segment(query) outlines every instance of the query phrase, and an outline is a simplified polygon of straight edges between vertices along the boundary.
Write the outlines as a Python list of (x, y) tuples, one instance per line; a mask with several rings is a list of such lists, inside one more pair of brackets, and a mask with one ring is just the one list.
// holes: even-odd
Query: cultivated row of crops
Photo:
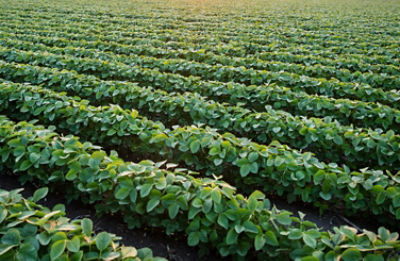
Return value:
[(41, 188), (35, 192), (31, 198), (27, 199), (22, 197), (19, 190), (8, 191), (0, 190), (0, 229), (2, 236), (0, 250), (0, 260), (75, 260), (127, 260), (131, 261), (148, 260), (165, 260), (160, 258), (154, 258), (150, 249), (143, 248), (138, 250), (133, 247), (119, 246), (119, 238), (112, 234), (105, 232), (94, 235), (93, 228), (93, 222), (86, 218), (81, 220), (75, 219), (72, 221), (65, 217), (65, 209), (63, 205), (57, 205), (51, 210), (35, 203), (47, 195), (48, 188)]
[[(1, 0), (0, 5), (0, 169), (13, 173), (22, 182), (33, 182), (63, 192), (69, 200), (80, 200), (95, 207), (99, 214), (122, 216), (129, 228), (151, 227), (169, 235), (184, 237), (189, 246), (197, 246), (201, 255), (214, 254), (238, 260), (398, 260), (400, 248), (398, 233), (392, 233), (383, 226), (396, 230), (400, 219), (400, 49), (399, 21), (388, 3), (379, 25), (367, 15), (342, 9), (335, 13), (320, 13), (316, 19), (308, 17), (316, 8), (308, 6), (301, 14), (292, 10), (296, 4), (288, 0), (286, 8), (270, 12), (216, 12), (222, 1), (216, 1), (209, 10), (201, 2), (177, 3), (168, 8), (157, 2), (147, 5), (137, 2), (134, 10), (128, 0), (124, 10), (114, 1), (100, 2), (82, 9), (81, 3), (60, 2), (46, 8), (46, 0), (28, 4), (21, 0), (17, 5)], [(0, 260), (156, 260), (148, 249), (119, 246), (118, 238), (105, 232), (93, 235), (91, 220), (68, 220), (62, 216), (65, 209), (59, 206), (51, 211), (35, 203), (44, 197), (48, 190), (43, 188), (30, 199), (23, 199), (16, 191), (0, 191)], [(375, 232), (349, 226), (336, 227), (329, 231), (324, 231), (304, 215), (278, 209), (273, 203), (276, 198), (295, 204), (314, 208), (322, 213), (328, 209), (351, 219), (373, 218), (381, 227)], [(316, 5), (325, 11), (323, 2)]]

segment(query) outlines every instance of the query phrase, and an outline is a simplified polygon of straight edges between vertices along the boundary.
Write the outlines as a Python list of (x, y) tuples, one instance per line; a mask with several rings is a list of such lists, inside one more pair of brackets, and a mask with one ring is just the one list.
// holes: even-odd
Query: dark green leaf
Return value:
[(261, 249), (262, 249), (266, 242), (265, 238), (264, 238), (263, 234), (259, 234), (255, 237), (254, 246), (257, 251)]
[(264, 237), (267, 244), (274, 246), (279, 246), (279, 243), (273, 231), (267, 231), (266, 233), (265, 231)]

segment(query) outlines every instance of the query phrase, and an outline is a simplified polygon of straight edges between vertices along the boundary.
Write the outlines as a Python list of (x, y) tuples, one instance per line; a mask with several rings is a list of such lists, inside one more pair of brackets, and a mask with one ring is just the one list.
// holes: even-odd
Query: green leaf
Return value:
[(111, 235), (106, 232), (100, 232), (96, 237), (96, 247), (101, 251), (105, 250), (109, 245), (111, 242)]
[(279, 246), (279, 243), (273, 231), (267, 231), (264, 235), (266, 243), (273, 246)]
[(331, 199), (332, 195), (329, 193), (320, 192), (319, 194), (321, 198), (327, 201)]
[(398, 194), (394, 196), (393, 201), (393, 205), (395, 208), (399, 208), (400, 206), (400, 194)]
[(257, 190), (253, 191), (252, 193), (249, 197), (249, 198), (253, 198), (258, 200), (266, 198), (265, 197), (265, 196), (261, 191)]
[(93, 159), (100, 160), (100, 161), (104, 159), (103, 158), (107, 155), (104, 151), (95, 151), (94, 153), (93, 151), (92, 157)]
[(191, 142), (190, 145), (190, 149), (192, 153), (197, 153), (199, 151), (200, 147), (200, 145), (201, 145), (199, 140), (195, 140)]
[(258, 164), (255, 162), (253, 162), (253, 164), (252, 162), (250, 166), (251, 170), (250, 171), (255, 174), (259, 173), (258, 172), (258, 168), (259, 170)]
[(4, 245), (0, 245), (0, 257), (5, 254), (13, 248), (17, 246), (15, 245), (9, 245), (11, 246)]
[(116, 259), (120, 257), (120, 253), (116, 252), (104, 252), (101, 256), (102, 260), (107, 261), (118, 260)]
[(219, 147), (212, 147), (209, 152), (209, 155), (213, 156), (219, 154), (220, 152), (220, 151)]
[(226, 238), (226, 243), (229, 245), (235, 244), (237, 241), (238, 235), (235, 231), (234, 228), (231, 228), (228, 232)]
[(378, 254), (369, 254), (365, 256), (365, 261), (384, 261), (384, 259), (382, 255)]
[(221, 214), (218, 217), (217, 222), (218, 224), (226, 229), (230, 228), (229, 227), (229, 222), (227, 218), (226, 219), (225, 215)]
[(136, 248), (132, 247), (121, 247), (121, 255), (122, 259), (131, 258), (136, 257), (138, 253)]
[(152, 140), (153, 143), (160, 143), (169, 138), (168, 137), (166, 134), (162, 133), (160, 134), (158, 134), (153, 137)]
[(248, 201), (248, 208), (251, 212), (255, 211), (255, 210), (257, 206), (257, 202), (259, 202), (255, 199), (256, 198), (250, 197)]
[(385, 201), (386, 197), (386, 193), (383, 191), (379, 193), (378, 194), (375, 200), (378, 205), (379, 203), (379, 205), (383, 203)]
[(367, 141), (367, 147), (370, 148), (374, 148), (376, 145), (375, 141), (373, 139), (369, 138)]
[(191, 232), (190, 234), (189, 232), (188, 239), (188, 245), (191, 246), (196, 246), (199, 242), (199, 237), (198, 232)]
[(51, 240), (51, 238), (47, 232), (45, 231), (42, 232), (38, 235), (36, 236), (41, 245), (45, 246), (48, 245)]
[(277, 215), (276, 218), (279, 223), (283, 225), (289, 225), (293, 222), (292, 221), (290, 217), (290, 214), (286, 213), (281, 213)]
[(81, 171), (81, 163), (78, 161), (75, 161), (68, 163), (68, 167), (75, 172), (77, 172)]
[(27, 160), (24, 160), (21, 164), (19, 168), (20, 171), (24, 171), (30, 168), (32, 165), (31, 161)]
[(54, 260), (61, 256), (63, 254), (66, 247), (66, 240), (59, 240), (52, 244), (50, 251), (50, 256), (51, 260)]
[(254, 246), (257, 251), (263, 248), (266, 242), (265, 238), (264, 238), (263, 234), (259, 234), (255, 237)]
[(72, 255), (70, 261), (79, 261), (83, 260), (83, 255), (84, 255), (83, 251), (80, 251)]
[(345, 261), (357, 261), (362, 260), (362, 256), (359, 250), (355, 248), (350, 248), (346, 250), (342, 253), (342, 260)]
[(285, 159), (278, 156), (277, 156), (274, 161), (274, 165), (277, 167), (281, 166), (285, 161)]
[(84, 218), (81, 222), (82, 230), (85, 235), (89, 237), (90, 236), (91, 236), (93, 228), (93, 225), (92, 220), (88, 219), (89, 218)]
[(213, 161), (215, 166), (218, 166), (222, 164), (223, 163), (223, 159), (217, 158), (216, 157)]
[(0, 212), (0, 225), (2, 223), (7, 216), (7, 212), (8, 213), (6, 209), (2, 209)]
[(76, 170), (70, 169), (66, 175), (65, 176), (66, 180), (71, 181), (75, 179), (76, 179), (78, 172), (74, 171)]
[(19, 245), (21, 239), (19, 231), (16, 229), (10, 229), (6, 234), (2, 236), (1, 241), (3, 244), (8, 245)]
[(321, 259), (316, 258), (318, 257), (310, 256), (305, 256), (307, 257), (303, 257), (302, 256), (301, 261), (318, 261)]
[(35, 163), (40, 159), (41, 155), (38, 153), (33, 152), (33, 154), (32, 152), (29, 156), (30, 161), (33, 163)]
[(172, 219), (174, 219), (177, 215), (179, 211), (179, 205), (176, 203), (172, 203), (174, 204), (171, 204), (168, 208), (169, 217)]
[(316, 185), (321, 183), (325, 178), (326, 173), (324, 173), (326, 172), (322, 170), (318, 170), (317, 173), (316, 172), (313, 176), (314, 184), (316, 184)]
[(384, 242), (388, 240), (390, 237), (390, 232), (386, 229), (383, 227), (379, 227), (378, 232), (378, 233), (380, 237)]
[(243, 177), (247, 176), (251, 170), (251, 165), (249, 164), (245, 164), (241, 166), (240, 169), (240, 175)]
[(291, 230), (288, 236), (289, 239), (294, 240), (298, 240), (302, 238), (302, 233), (300, 229), (294, 229), (292, 230)]
[(20, 245), (19, 250), (17, 254), (17, 260), (31, 261), (38, 260), (38, 253), (36, 248), (30, 243), (22, 243), (24, 244)]
[(75, 253), (79, 251), (80, 247), (80, 240), (79, 236), (74, 236), (72, 239), (67, 242), (67, 247), (68, 251)]
[(273, 130), (273, 132), (278, 133), (279, 133), (279, 132), (281, 129), (281, 127), (277, 126), (279, 127), (275, 127), (271, 130)]
[(248, 220), (246, 220), (243, 224), (244, 228), (245, 226), (245, 231), (252, 233), (258, 233), (259, 231), (258, 232), (258, 227), (252, 222)]
[(214, 202), (218, 203), (218, 205), (221, 201), (221, 193), (217, 190), (219, 189), (214, 189), (211, 194), (211, 196)]
[(149, 213), (150, 212), (160, 203), (160, 199), (158, 198), (153, 198), (149, 200), (146, 207), (146, 211)]
[(126, 187), (119, 187), (115, 192), (115, 198), (119, 200), (123, 200), (124, 199), (129, 195), (130, 191), (130, 189)]
[(245, 231), (245, 227), (242, 225), (238, 224), (234, 226), (236, 233), (240, 234), (241, 233), (244, 231)]
[(395, 212), (396, 219), (400, 219), (400, 208), (397, 208)]
[(306, 233), (303, 233), (303, 240), (306, 245), (314, 249), (316, 248), (316, 246), (317, 242), (315, 238), (310, 235)]
[(300, 180), (304, 179), (305, 175), (306, 174), (302, 171), (297, 171), (295, 175), (298, 180)]
[(259, 156), (257, 152), (251, 152), (248, 157), (249, 161), (252, 162), (256, 161), (257, 160)]
[(48, 188), (46, 187), (42, 187), (44, 188), (41, 188), (35, 191), (33, 195), (33, 199), (31, 199), (35, 202), (37, 202), (45, 197), (48, 193)]
[(153, 184), (147, 183), (143, 185), (142, 186), (140, 190), (140, 194), (141, 198), (143, 198), (147, 196), (147, 194), (148, 196), (153, 186)]
[(363, 232), (364, 233), (366, 234), (369, 240), (373, 243), (375, 243), (375, 242), (377, 239), (377, 235), (374, 233), (370, 231), (364, 229)]
[(136, 257), (138, 253), (136, 249), (137, 248), (131, 247), (121, 247), (121, 255), (122, 259), (124, 259), (130, 257)]
[(333, 141), (334, 139), (334, 142), (338, 145), (342, 145), (343, 144), (343, 140), (341, 136), (337, 135), (335, 135)]
[(106, 134), (107, 136), (111, 136), (115, 134), (116, 132), (117, 131), (113, 129), (109, 129)]

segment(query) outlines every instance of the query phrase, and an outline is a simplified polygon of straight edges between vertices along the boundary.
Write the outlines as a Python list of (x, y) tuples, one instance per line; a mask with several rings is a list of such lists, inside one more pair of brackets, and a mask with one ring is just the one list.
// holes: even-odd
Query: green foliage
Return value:
[[(341, 201), (349, 213), (356, 213), (361, 210), (377, 214), (388, 213), (394, 218), (400, 218), (393, 207), (400, 193), (400, 189), (397, 185), (397, 177), (378, 170), (369, 170), (351, 171), (346, 167), (340, 167), (335, 163), (325, 164), (309, 153), (302, 153), (274, 141), (268, 147), (228, 133), (221, 135), (214, 129), (191, 126), (168, 129), (158, 122), (151, 121), (134, 111), (124, 110), (117, 105), (98, 107), (88, 105), (88, 101), (75, 98), (36, 86), (2, 82), (0, 90), (0, 98), (11, 101), (0, 105), (0, 110), (29, 119), (33, 116), (48, 124), (54, 124), (58, 128), (78, 135), (82, 138), (100, 143), (107, 148), (113, 149), (114, 147), (140, 153), (142, 157), (156, 160), (166, 158), (176, 163), (185, 164), (193, 169), (203, 171), (207, 174), (213, 173), (233, 177), (234, 184), (245, 191), (249, 191), (260, 188), (264, 191), (275, 191), (281, 196), (284, 192), (290, 199), (296, 198), (308, 202), (319, 203), (322, 210), (326, 204), (335, 204)], [(74, 180), (77, 176), (82, 180), (90, 181), (90, 172), (81, 170), (82, 161), (70, 162), (71, 168), (66, 177), (67, 180)], [(132, 191), (131, 184), (120, 184), (114, 192), (118, 199), (126, 199)], [(76, 150), (72, 148), (68, 150), (56, 150), (53, 161), (57, 165), (67, 163), (66, 156)], [(18, 165), (21, 172), (31, 167), (40, 165), (40, 161), (31, 162), (29, 157)], [(88, 163), (95, 171), (95, 166), (105, 155), (97, 153), (89, 156)], [(143, 198), (149, 195), (155, 184), (145, 184), (139, 195)], [(388, 132), (378, 138), (388, 138), (396, 145), (398, 136)], [(194, 154), (189, 146), (195, 141), (200, 141), (201, 148)], [(145, 205), (143, 211), (150, 210), (158, 205), (157, 199)], [(8, 145), (19, 148), (18, 139), (12, 139)], [(400, 154), (388, 154), (397, 158)], [(356, 139), (360, 136), (348, 136)], [(312, 185), (313, 193), (309, 192)], [(110, 134), (110, 129), (116, 132)], [(68, 146), (75, 146), (73, 142)]]
[[(42, 52), (23, 51), (0, 48), (0, 56), (9, 61), (16, 61), (77, 71), (92, 74), (105, 79), (126, 79), (135, 78), (138, 82), (168, 91), (192, 91), (223, 102), (227, 101), (233, 104), (242, 103), (256, 105), (258, 100), (263, 102), (255, 108), (260, 111), (255, 113), (250, 110), (237, 106), (230, 106), (205, 100), (203, 96), (186, 93), (179, 95), (172, 94), (147, 88), (141, 88), (134, 84), (115, 81), (101, 81), (95, 77), (92, 77), (29, 66), (1, 65), (0, 70), (2, 76), (14, 81), (31, 82), (39, 84), (46, 83), (62, 91), (71, 91), (80, 96), (87, 98), (94, 103), (98, 103), (99, 98), (103, 99), (102, 105), (116, 103), (126, 108), (146, 109), (151, 117), (156, 113), (163, 113), (162, 121), (167, 123), (171, 122), (185, 125), (193, 123), (204, 123), (220, 130), (232, 132), (241, 136), (252, 137), (261, 144), (277, 140), (299, 149), (308, 149), (318, 154), (320, 159), (341, 163), (357, 169), (367, 166), (372, 161), (389, 170), (400, 171), (399, 160), (399, 134), (392, 137), (378, 130), (355, 128), (331, 120), (336, 119), (345, 124), (354, 124), (363, 127), (381, 128), (387, 130), (400, 128), (400, 110), (378, 104), (341, 99), (332, 99), (321, 96), (313, 97), (292, 89), (270, 86), (252, 86), (207, 82), (140, 67), (133, 67), (114, 60), (106, 63), (90, 57), (100, 55), (92, 51), (79, 48), (67, 48), (49, 47), (26, 42), (22, 43), (10, 42), (9, 46), (18, 47), (25, 50), (37, 50)], [(321, 116), (329, 116), (328, 119), (298, 117), (271, 107), (278, 103), (285, 108), (295, 108), (291, 112), (302, 115)], [(193, 152), (199, 148), (197, 143), (193, 143), (190, 148)], [(396, 96), (395, 92), (386, 92), (390, 100)], [(215, 93), (222, 97), (229, 97), (230, 100), (215, 98)], [(112, 136), (117, 130), (111, 129), (107, 133)], [(73, 54), (60, 56), (67, 50)], [(243, 170), (244, 176), (249, 169), (246, 165)], [(390, 105), (397, 104), (397, 101), (390, 101)], [(57, 54), (48, 55), (47, 50)], [(57, 62), (63, 58), (65, 63)], [(85, 86), (99, 87), (90, 89)]]
[[(160, 258), (153, 258), (152, 253), (149, 249), (142, 249), (137, 251), (134, 247), (119, 246), (119, 238), (112, 234), (102, 232), (96, 235), (91, 230), (85, 229), (86, 224), (93, 222), (88, 219), (81, 220), (75, 219), (72, 221), (65, 217), (65, 214), (55, 209), (51, 210), (21, 196), (19, 190), (8, 191), (0, 190), (0, 208), (2, 215), (0, 226), (0, 260), (92, 260), (90, 256), (104, 257), (100, 260), (124, 260), (128, 261), (139, 260), (165, 260)], [(33, 199), (43, 198), (49, 189), (41, 188), (34, 192)]]
[[(357, 258), (359, 253), (362, 257), (371, 254), (369, 258), (387, 257), (393, 255), (400, 247), (397, 234), (381, 228), (378, 235), (368, 231), (361, 234), (351, 227), (335, 228), (334, 232), (322, 232), (313, 223), (294, 216), (290, 212), (269, 208), (270, 204), (263, 193), (256, 191), (251, 194), (248, 199), (236, 193), (234, 188), (222, 181), (207, 178), (197, 179), (191, 176), (191, 172), (180, 169), (173, 171), (158, 168), (156, 164), (147, 160), (139, 163), (126, 162), (120, 159), (115, 153), (107, 154), (88, 142), (80, 143), (77, 137), (69, 136), (63, 137), (48, 129), (25, 122), (15, 123), (4, 117), (0, 117), (0, 150), (2, 155), (8, 154), (8, 158), (3, 158), (3, 165), (14, 170), (22, 180), (32, 179), (50, 186), (65, 182), (68, 197), (81, 199), (85, 202), (96, 204), (99, 213), (123, 213), (124, 219), (131, 228), (146, 225), (164, 228), (168, 234), (180, 232), (186, 234), (189, 245), (198, 245), (204, 250), (215, 248), (224, 256), (229, 255), (236, 257), (247, 255), (252, 256), (257, 255), (261, 260), (279, 255), (280, 261), (288, 258), (286, 253), (276, 251), (283, 247), (290, 252), (291, 257), (311, 259), (309, 249), (314, 249), (327, 257)], [(93, 224), (89, 219), (75, 221), (69, 230), (78, 232), (71, 237), (64, 232), (54, 231), (54, 237), (42, 232), (37, 238), (41, 244), (50, 247), (49, 256), (54, 259), (70, 252), (74, 255), (81, 253), (79, 248), (88, 246), (73, 236), (84, 238), (92, 236)], [(19, 167), (30, 155), (25, 153), (21, 155), (16, 153), (22, 140), (28, 150), (36, 148), (42, 159), (37, 166), (33, 165), (21, 172)], [(112, 236), (102, 232), (88, 241), (103, 255), (118, 255), (106, 250), (112, 246)], [(14, 244), (22, 239), (15, 230), (10, 230), (2, 239), (4, 246), (1, 251), (5, 253), (13, 249)], [(61, 212), (57, 211), (42, 213), (33, 223), (38, 226), (46, 226), (47, 222), (59, 216)], [(68, 180), (64, 179), (71, 167), (76, 169), (74, 162), (80, 162), (80, 174)], [(7, 220), (8, 210), (13, 208), (0, 207), (2, 224)], [(122, 186), (130, 191), (128, 197), (117, 197), (117, 192)], [(25, 218), (35, 213), (22, 212), (16, 209)], [(357, 252), (361, 249), (368, 248), (368, 252)], [(39, 190), (35, 195), (41, 195), (43, 190)], [(27, 248), (28, 253), (35, 252)], [(387, 251), (381, 252), (382, 247)], [(13, 218), (19, 217), (11, 214)], [(26, 246), (22, 244), (21, 249)]]
[[(0, 260), (154, 260), (148, 249), (137, 250), (132, 247), (119, 247), (118, 238), (105, 232), (95, 235), (93, 225), (89, 219), (70, 221), (63, 216), (66, 207), (59, 205), (50, 210), (37, 205), (55, 185), (65, 185), (67, 197), (95, 205), (99, 214), (120, 214), (131, 228), (143, 226), (160, 227), (160, 231), (186, 237), (189, 245), (199, 247), (202, 255), (213, 249), (223, 256), (238, 260), (398, 260), (400, 246), (398, 235), (382, 227), (376, 233), (344, 226), (325, 233), (299, 213), (299, 218), (286, 211), (276, 209), (261, 191), (286, 197), (291, 202), (300, 200), (320, 208), (321, 212), (331, 207), (338, 207), (349, 215), (361, 213), (382, 216), (388, 220), (400, 219), (400, 77), (397, 12), (399, 5), (396, 1), (339, 1), (333, 5), (328, 1), (235, 1), (234, 5), (219, 0), (151, 2), (86, 0), (77, 7), (77, 1), (57, 1), (45, 7), (42, 0), (32, 2), (0, 0), (0, 76), (11, 83), (0, 79), (0, 111), (19, 123), (0, 116), (0, 158), (3, 168), (13, 171), (22, 182), (34, 181), (45, 186), (27, 200), (13, 192), (0, 192)], [(137, 163), (124, 161), (112, 150), (116, 150), (127, 159), (147, 159)], [(230, 181), (249, 197), (243, 196), (221, 179)], [(50, 128), (34, 125), (37, 120)], [(89, 142), (101, 145), (107, 153)]]

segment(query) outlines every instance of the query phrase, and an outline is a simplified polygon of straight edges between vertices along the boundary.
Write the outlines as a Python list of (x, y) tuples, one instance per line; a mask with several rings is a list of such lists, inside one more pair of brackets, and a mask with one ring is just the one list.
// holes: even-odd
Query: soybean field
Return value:
[[(21, 188), (34, 185), (38, 188), (32, 197), (23, 197), (20, 190), (0, 190), (0, 260), (185, 260), (120, 243), (121, 238), (93, 227), (93, 221), (88, 218), (68, 219), (68, 208), (59, 204), (53, 207), (42, 206), (44, 198), (62, 194), (66, 202), (80, 202), (100, 215), (116, 217), (128, 230), (144, 229), (180, 240), (201, 259), (226, 260), (367, 261), (400, 260), (399, 222), (400, 218), (400, 1), (322, 0), (168, 0), (52, 1), (0, 0), (0, 167), (2, 176), (18, 180)], [(341, 224), (326, 227), (309, 217), (309, 212), (317, 216), (327, 214), (341, 217)]]

